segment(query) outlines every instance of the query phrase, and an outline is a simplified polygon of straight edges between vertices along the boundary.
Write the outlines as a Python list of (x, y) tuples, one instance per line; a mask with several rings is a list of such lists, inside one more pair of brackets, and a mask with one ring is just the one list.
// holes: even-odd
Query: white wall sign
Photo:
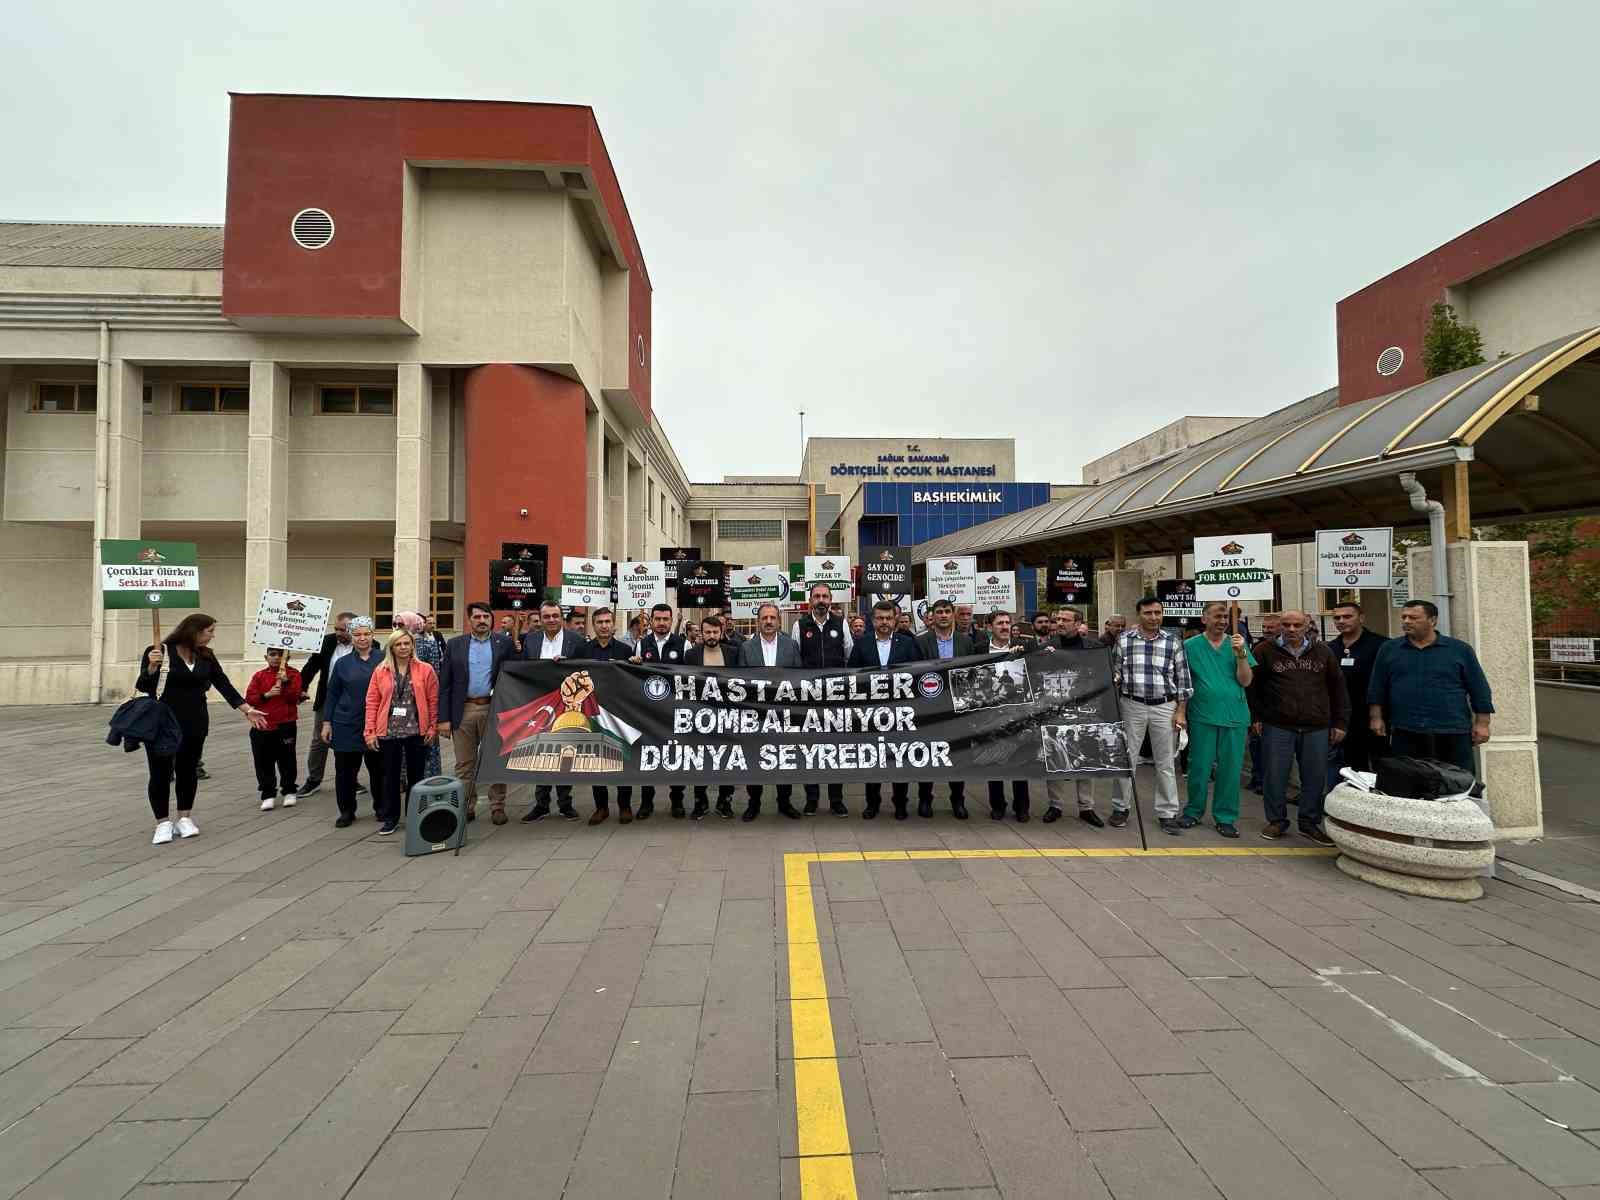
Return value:
[(659, 603), (668, 603), (666, 591), (666, 563), (661, 561), (621, 562), (618, 572), (618, 605), (623, 608), (647, 610)]
[(1319, 530), (1315, 535), (1318, 569), (1318, 588), (1354, 588), (1387, 589), (1392, 586), (1393, 528), (1362, 528), (1354, 529)]
[(611, 603), (612, 565), (609, 559), (562, 556), (561, 604), (572, 606), (588, 606)]
[(1016, 599), (1015, 571), (1003, 571), (981, 572), (976, 579), (973, 612), (980, 615), (1001, 611), (1012, 613), (1017, 612)]
[(1549, 641), (1549, 659), (1554, 662), (1579, 663), (1592, 663), (1596, 661), (1595, 646), (1595, 639), (1580, 637), (1551, 637)]
[[(810, 588), (817, 583), (825, 583), (830, 587), (833, 602), (840, 603), (851, 598), (851, 566), (849, 557), (841, 555), (804, 556), (804, 590), (808, 598)], [(801, 601), (806, 597), (798, 597)]]
[(976, 587), (977, 573), (975, 556), (958, 556), (930, 560), (925, 564), (927, 580), (927, 598), (930, 603), (941, 598), (950, 600), (954, 604), (976, 605)]
[(251, 641), (265, 647), (276, 647), (314, 653), (320, 650), (333, 604), (330, 598), (265, 588), (262, 593)]
[(1274, 600), (1271, 533), (1230, 535), (1193, 539), (1195, 596), (1201, 601)]

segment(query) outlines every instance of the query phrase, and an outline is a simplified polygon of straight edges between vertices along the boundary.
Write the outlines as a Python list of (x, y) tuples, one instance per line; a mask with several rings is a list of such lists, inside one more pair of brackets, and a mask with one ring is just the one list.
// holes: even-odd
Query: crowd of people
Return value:
[[(338, 827), (355, 823), (360, 794), (369, 792), (381, 835), (395, 832), (413, 785), (440, 772), (439, 741), (449, 737), (470, 820), (477, 818), (479, 772), (496, 679), (508, 660), (612, 660), (719, 668), (871, 668), (1036, 649), (1110, 647), (1127, 747), (1147, 749), (1156, 779), (1154, 806), (1160, 831), (1176, 837), (1200, 824), (1208, 811), (1222, 837), (1239, 837), (1240, 786), (1249, 747), (1252, 788), (1263, 792), (1264, 839), (1287, 836), (1290, 774), (1299, 768), (1298, 825), (1301, 835), (1326, 846), (1321, 803), (1344, 766), (1367, 771), (1382, 752), (1441, 758), (1473, 770), (1475, 746), (1488, 739), (1493, 705), (1487, 681), (1470, 645), (1438, 633), (1436, 607), (1420, 600), (1400, 610), (1405, 636), (1388, 640), (1365, 628), (1362, 606), (1348, 601), (1333, 609), (1338, 638), (1320, 641), (1306, 613), (1264, 614), (1260, 639), (1231, 631), (1228, 604), (1206, 604), (1201, 631), (1187, 637), (1163, 624), (1162, 603), (1150, 595), (1138, 602), (1134, 627), (1113, 614), (1097, 636), (1072, 605), (1022, 619), (999, 611), (980, 629), (968, 607), (937, 600), (920, 635), (894, 601), (880, 601), (868, 616), (846, 616), (820, 583), (787, 633), (777, 604), (762, 604), (750, 637), (716, 608), (682, 621), (663, 603), (618, 629), (611, 607), (570, 613), (551, 602), (521, 620), (469, 603), (466, 631), (445, 641), (424, 613), (397, 612), (387, 643), (379, 644), (372, 618), (341, 611), (318, 651), (298, 670), (273, 648), (240, 696), (210, 650), (215, 621), (193, 613), (144, 654), (136, 687), (168, 708), (179, 732), (175, 751), (146, 742), (156, 845), (199, 834), (193, 813), (209, 723), (207, 693), (213, 688), (247, 722), (262, 811), (292, 806), (319, 789), (332, 751)], [(1056, 822), (1070, 797), (1082, 822), (1095, 829), (1128, 824), (1132, 781), (1115, 777), (1108, 822), (1097, 812), (1092, 779), (1047, 779), (1044, 822)], [(722, 784), (713, 805), (706, 785), (671, 785), (667, 800), (673, 818), (734, 817), (735, 786)], [(1032, 796), (1027, 778), (988, 781), (990, 818), (1029, 821)], [(522, 821), (578, 817), (571, 784), (539, 784)], [(790, 783), (775, 786), (777, 812), (792, 820), (819, 812), (824, 784), (806, 783), (800, 808)], [(619, 823), (653, 816), (655, 787), (621, 785), (614, 796)], [(313, 724), (303, 784), (298, 781), (298, 711), (309, 696)], [(603, 824), (612, 814), (611, 788), (595, 786), (589, 825)], [(507, 823), (507, 785), (487, 786), (491, 822)], [(947, 780), (949, 809), (957, 819), (968, 819), (964, 780)], [(910, 783), (891, 783), (894, 818), (910, 816)], [(918, 782), (917, 815), (933, 817), (935, 780)], [(882, 808), (882, 784), (868, 782), (862, 818), (875, 819)], [(764, 787), (745, 786), (744, 821), (760, 816)], [(847, 817), (842, 783), (828, 783), (828, 812)], [(1180, 757), (1187, 760), (1186, 798), (1180, 809), (1177, 785)]]

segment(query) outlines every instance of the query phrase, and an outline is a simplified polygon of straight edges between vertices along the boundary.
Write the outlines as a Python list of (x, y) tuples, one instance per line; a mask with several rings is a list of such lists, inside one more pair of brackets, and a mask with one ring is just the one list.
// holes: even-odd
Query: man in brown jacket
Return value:
[(1339, 661), (1325, 643), (1307, 638), (1309, 621), (1305, 613), (1291, 610), (1281, 614), (1281, 631), (1275, 639), (1261, 642), (1254, 650), (1258, 665), (1248, 691), (1253, 731), (1261, 735), (1263, 752), (1265, 822), (1261, 837), (1278, 841), (1288, 833), (1286, 790), (1291, 763), (1299, 762), (1301, 788), (1297, 821), (1302, 835), (1321, 845), (1333, 845), (1322, 828), (1322, 809), (1326, 783), (1326, 765), (1330, 747), (1341, 743), (1348, 727), (1350, 705)]

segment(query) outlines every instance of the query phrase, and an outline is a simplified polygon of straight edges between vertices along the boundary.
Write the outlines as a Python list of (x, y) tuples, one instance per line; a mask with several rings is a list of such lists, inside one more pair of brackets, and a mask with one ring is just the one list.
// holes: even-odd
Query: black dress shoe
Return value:
[(1186, 814), (1182, 814), (1178, 819), (1181, 828), (1186, 829), (1194, 828), (1201, 823), (1198, 819), (1191, 817)]
[(870, 820), (874, 819), (878, 816), (880, 809), (880, 805), (868, 803), (864, 808), (861, 815), (863, 820)]
[(778, 805), (778, 812), (783, 816), (790, 819), (801, 819), (802, 813), (794, 808), (792, 804), (783, 803)]
[(895, 820), (902, 821), (908, 819), (908, 813), (907, 806), (900, 804), (896, 804), (894, 811), (894, 816)]
[(690, 814), (690, 819), (697, 820), (703, 819), (707, 814), (709, 810), (709, 806), (707, 802), (703, 801), (697, 801), (694, 806)]
[(734, 814), (730, 800), (719, 799), (714, 806), (718, 816), (724, 819), (733, 819)]
[(686, 815), (686, 809), (681, 799), (676, 799), (671, 802), (671, 817), (678, 819), (683, 819)]
[(1220, 836), (1231, 839), (1237, 839), (1241, 836), (1236, 825), (1232, 823), (1219, 822), (1216, 826), (1217, 831)]
[(1161, 831), (1171, 836), (1181, 836), (1182, 832), (1182, 828), (1179, 822), (1176, 818), (1159, 818), (1159, 826)]
[(532, 822), (541, 820), (548, 816), (550, 811), (548, 804), (536, 804), (520, 819), (524, 822)]
[(1081, 809), (1078, 814), (1080, 820), (1086, 824), (1094, 828), (1104, 828), (1105, 823), (1101, 817), (1092, 809)]
[(819, 801), (812, 799), (807, 799), (803, 805), (802, 811), (805, 816), (814, 816), (818, 810)]
[(1043, 815), (1042, 819), (1044, 823), (1053, 823), (1061, 819), (1062, 813), (1059, 808), (1049, 807)]
[(579, 815), (573, 806), (569, 803), (558, 807), (559, 814), (564, 820), (574, 821), (579, 819)]
[(919, 799), (917, 809), (919, 817), (924, 818), (931, 818), (933, 814), (933, 808), (931, 799)]
[(992, 805), (989, 812), (990, 819), (996, 821), (1003, 821), (1006, 815), (1006, 808), (1002, 805), (997, 807)]
[(740, 816), (740, 820), (744, 822), (752, 822), (759, 816), (759, 807), (751, 806), (746, 808)]
[(342, 814), (336, 818), (335, 824), (337, 828), (346, 828), (352, 825), (355, 819), (353, 815), (346, 814)]
[(635, 815), (638, 820), (645, 820), (650, 818), (653, 814), (654, 808), (653, 799), (642, 799), (639, 804)]
[(836, 817), (848, 817), (849, 811), (842, 799), (830, 801), (830, 813)]
[(963, 800), (953, 798), (951, 802), (951, 810), (954, 817), (959, 820), (967, 820), (970, 816)]
[(1015, 820), (1020, 823), (1025, 823), (1029, 821), (1030, 817), (1029, 809), (1022, 809), (1015, 812)]

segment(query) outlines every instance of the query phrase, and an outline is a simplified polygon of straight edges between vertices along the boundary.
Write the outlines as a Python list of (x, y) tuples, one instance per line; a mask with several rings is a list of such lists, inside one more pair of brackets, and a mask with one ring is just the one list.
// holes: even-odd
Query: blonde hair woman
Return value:
[(394, 833), (403, 810), (400, 770), (403, 763), (411, 787), (424, 777), (428, 749), (437, 738), (438, 679), (431, 665), (417, 658), (414, 635), (402, 628), (390, 637), (382, 664), (375, 669), (367, 691), (364, 736), (368, 749), (380, 752), (383, 795), (379, 803), (380, 836)]

